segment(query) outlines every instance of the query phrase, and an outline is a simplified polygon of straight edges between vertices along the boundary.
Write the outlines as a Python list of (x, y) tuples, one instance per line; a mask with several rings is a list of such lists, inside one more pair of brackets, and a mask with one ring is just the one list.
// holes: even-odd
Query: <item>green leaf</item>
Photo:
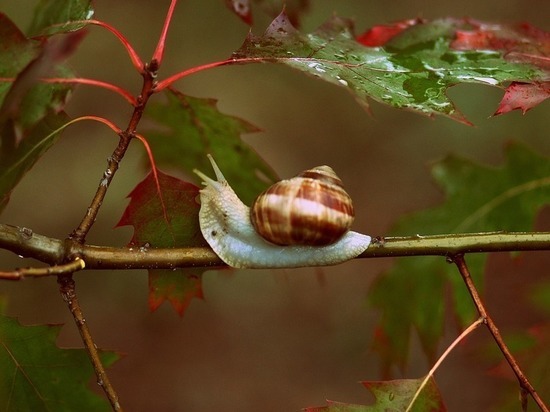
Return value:
[[(428, 115), (441, 114), (462, 122), (468, 123), (447, 96), (445, 91), (452, 85), (463, 83), (474, 83), (486, 85), (499, 86), (506, 82), (517, 81), (528, 83), (542, 81), (548, 78), (548, 71), (541, 62), (540, 67), (530, 62), (513, 62), (505, 58), (506, 50), (487, 49), (473, 50), (453, 49), (453, 39), (457, 32), (471, 26), (467, 20), (445, 19), (430, 21), (417, 20), (382, 47), (366, 47), (357, 40), (350, 21), (334, 16), (312, 33), (304, 34), (295, 29), (283, 11), (271, 24), (262, 36), (249, 35), (240, 49), (231, 56), (236, 59), (252, 58), (256, 61), (278, 62), (344, 88), (353, 94), (359, 103), (367, 109), (369, 97), (376, 101), (398, 108), (406, 108)], [(526, 42), (536, 43), (538, 39), (531, 39), (524, 37)]]
[[(304, 408), (305, 412), (371, 412), (394, 411), (405, 411), (413, 399), (418, 389), (422, 385), (424, 378), (419, 379), (408, 379), (388, 381), (365, 381), (361, 383), (375, 396), (375, 403), (372, 405), (356, 405), (331, 401), (327, 401), (328, 406)], [(411, 412), (442, 412), (446, 410), (437, 387), (433, 378), (430, 378), (411, 407)]]
[[(152, 172), (141, 182), (134, 189), (129, 196), (131, 200), (117, 226), (133, 225), (135, 230), (129, 247), (139, 247), (140, 252), (145, 253), (152, 247), (199, 247), (208, 245), (201, 235), (198, 218), (199, 206), (196, 200), (199, 195), (199, 190), (196, 186), (156, 170), (157, 178)], [(193, 297), (202, 298), (201, 276), (203, 271), (199, 269), (159, 270), (150, 269), (149, 274), (149, 306), (152, 311), (156, 310), (165, 300), (169, 301), (177, 312), (182, 315)]]
[[(61, 111), (65, 104), (72, 86), (65, 83), (44, 83), (41, 79), (47, 77), (69, 77), (73, 72), (60, 64), (73, 52), (82, 39), (82, 34), (73, 34), (50, 40), (39, 42), (26, 38), (12, 22), (4, 15), (0, 14), (0, 76), (7, 79), (14, 78), (13, 82), (5, 81), (0, 84), (0, 121), (2, 130), (9, 126), (14, 129), (8, 136), (2, 135), (2, 151), (6, 151), (18, 145), (20, 141), (25, 138), (25, 133), (50, 111), (57, 112)], [(15, 135), (15, 142), (10, 141), (11, 135)]]
[[(110, 407), (105, 399), (90, 390), (89, 383), (94, 373), (85, 349), (62, 349), (56, 346), (55, 342), (62, 326), (57, 325), (22, 326), (17, 320), (0, 315), (0, 410), (8, 412), (13, 411), (109, 411)], [(105, 366), (109, 366), (120, 357), (112, 352), (101, 352), (101, 360)]]
[[(394, 235), (455, 233), (495, 231), (530, 231), (538, 211), (550, 202), (550, 163), (548, 159), (519, 144), (512, 144), (507, 148), (505, 165), (497, 168), (483, 166), (456, 156), (451, 156), (433, 166), (432, 174), (446, 194), (446, 202), (441, 206), (416, 213), (403, 219), (396, 227)], [(433, 359), (439, 339), (443, 332), (445, 292), (450, 282), (453, 299), (452, 309), (462, 327), (468, 325), (476, 315), (472, 302), (455, 266), (448, 264), (443, 257), (416, 257), (398, 260), (392, 269), (377, 280), (369, 294), (369, 302), (383, 313), (375, 339), (375, 348), (382, 354), (387, 370), (394, 362), (402, 367), (406, 365), (411, 329), (415, 329), (427, 354)], [(481, 254), (469, 254), (466, 260), (478, 288), (482, 290), (482, 277), (487, 255)]]
[(66, 76), (71, 73), (65, 68), (56, 64), (68, 56), (81, 37), (67, 36), (62, 40), (51, 43), (34, 41), (26, 38), (12, 22), (4, 15), (0, 13), (0, 77), (16, 80), (0, 82), (0, 162), (3, 166), (0, 172), (0, 210), (6, 205), (10, 192), (22, 177), (57, 139), (60, 134), (52, 132), (68, 120), (62, 111), (72, 87), (66, 84), (51, 84), (43, 83), (38, 79), (51, 74), (54, 69), (57, 76)]
[(78, 30), (86, 25), (83, 23), (75, 23), (75, 21), (88, 20), (93, 16), (94, 12), (91, 0), (40, 0), (35, 9), (32, 22), (28, 30), (29, 35), (32, 37), (40, 35), (50, 35)]
[(240, 134), (258, 132), (258, 128), (238, 118), (223, 114), (217, 109), (215, 100), (190, 97), (172, 90), (167, 92), (168, 102), (165, 104), (151, 103), (147, 108), (146, 114), (164, 129), (168, 128), (167, 132), (151, 131), (147, 133), (147, 139), (153, 150), (156, 162), (161, 166), (170, 166), (190, 174), (194, 168), (211, 175), (212, 168), (206, 156), (209, 152), (223, 171), (225, 176), (240, 197), (245, 203), (249, 203), (270, 184), (278, 179), (272, 169), (246, 144), (240, 138)]
[(16, 149), (8, 153), (0, 152), (0, 163), (2, 166), (0, 169), (0, 212), (6, 206), (12, 191), (21, 179), (53, 144), (57, 141), (61, 134), (61, 127), (68, 122), (68, 118), (64, 112), (57, 114), (50, 113), (32, 128), (29, 135), (21, 143)]

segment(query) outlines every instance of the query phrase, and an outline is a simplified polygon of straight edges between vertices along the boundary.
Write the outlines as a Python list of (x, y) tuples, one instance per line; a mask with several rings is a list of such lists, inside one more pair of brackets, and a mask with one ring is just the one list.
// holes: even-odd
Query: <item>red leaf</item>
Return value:
[(472, 29), (460, 29), (455, 31), (455, 38), (451, 44), (451, 47), (457, 50), (478, 50), (480, 49), (497, 50), (505, 52), (523, 53), (528, 55), (541, 56), (550, 56), (550, 34), (527, 23), (513, 25), (495, 24), (482, 22), (471, 19), (464, 20)]
[(517, 109), (521, 109), (523, 114), (550, 97), (550, 82), (540, 83), (531, 83), (533, 84), (513, 82), (510, 86), (507, 87), (505, 94), (502, 99), (497, 110), (494, 115), (500, 115)]
[(149, 296), (148, 303), (151, 311), (155, 311), (165, 300), (169, 301), (178, 314), (182, 317), (193, 297), (203, 299), (201, 276), (195, 274), (196, 270), (184, 269), (175, 271), (163, 270), (149, 270)]
[[(199, 188), (192, 184), (157, 171), (158, 181), (152, 172), (141, 182), (134, 189), (129, 196), (131, 200), (117, 226), (133, 225), (135, 230), (129, 246), (138, 246), (143, 253), (147, 253), (147, 249), (151, 247), (160, 247), (207, 246), (199, 229), (198, 218), (199, 205), (196, 200), (199, 193)], [(182, 315), (193, 297), (202, 298), (201, 272), (197, 270), (179, 270), (175, 271), (165, 270), (149, 270), (149, 306), (152, 311), (156, 310), (165, 300), (169, 301), (177, 312)]]
[(391, 23), (393, 24), (375, 26), (369, 29), (364, 33), (357, 37), (357, 41), (367, 47), (377, 47), (382, 46), (394, 37), (399, 34), (404, 30), (410, 27), (418, 24), (423, 21), (420, 19), (409, 19)]

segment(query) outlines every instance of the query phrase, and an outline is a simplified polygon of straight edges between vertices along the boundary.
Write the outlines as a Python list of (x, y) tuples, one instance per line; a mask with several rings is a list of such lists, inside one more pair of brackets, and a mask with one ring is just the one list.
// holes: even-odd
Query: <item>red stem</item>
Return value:
[(156, 62), (157, 68), (161, 65), (163, 58), (165, 48), (165, 44), (168, 30), (172, 19), (175, 7), (177, 3), (177, 0), (172, 0), (168, 11), (166, 17), (162, 31), (154, 53), (151, 62)]
[(233, 59), (231, 58), (226, 60), (214, 62), (199, 66), (193, 67), (177, 73), (161, 81), (159, 81), (155, 87), (155, 92), (160, 91), (172, 85), (173, 83), (182, 78), (204, 70), (227, 65), (239, 64), (248, 63), (258, 63), (266, 61), (262, 58), (247, 58)]

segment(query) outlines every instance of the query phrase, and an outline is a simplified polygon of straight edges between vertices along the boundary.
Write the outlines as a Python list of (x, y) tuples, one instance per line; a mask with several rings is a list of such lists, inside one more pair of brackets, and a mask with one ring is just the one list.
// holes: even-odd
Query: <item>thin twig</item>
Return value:
[(86, 265), (84, 260), (78, 257), (76, 257), (73, 261), (60, 265), (56, 265), (43, 268), (18, 268), (10, 272), (6, 272), (0, 271), (0, 279), (11, 280), (21, 280), (27, 277), (39, 277), (55, 275), (71, 274), (77, 271), (84, 269)]
[(415, 393), (407, 408), (405, 412), (409, 412), (423, 389), (426, 385), (431, 377), (435, 374), (435, 372), (440, 365), (449, 354), (461, 341), (481, 324), (485, 321), (481, 316), (476, 321), (460, 334), (444, 352), (437, 361), (431, 369)]
[(71, 274), (67, 275), (62, 275), (58, 277), (58, 282), (60, 286), (60, 292), (70, 311), (75, 321), (77, 327), (85, 346), (97, 377), (97, 382), (103, 389), (114, 411), (121, 411), (123, 410), (119, 402), (116, 392), (111, 384), (101, 361), (97, 347), (93, 340), (76, 295), (75, 284)]
[(516, 360), (505, 343), (496, 325), (488, 313), (483, 303), (472, 279), (463, 254), (459, 254), (451, 257), (458, 268), (462, 277), (473, 300), (479, 314), (484, 320), (491, 334), (517, 378), (520, 386), (521, 393), (529, 393), (542, 412), (549, 412), (548, 408), (542, 400), (523, 372)]

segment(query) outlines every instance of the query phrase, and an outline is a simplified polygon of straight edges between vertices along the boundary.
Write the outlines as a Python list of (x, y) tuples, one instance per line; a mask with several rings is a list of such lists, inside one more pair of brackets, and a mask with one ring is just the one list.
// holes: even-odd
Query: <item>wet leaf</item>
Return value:
[(91, 0), (41, 0), (36, 6), (32, 22), (27, 33), (32, 37), (40, 35), (45, 36), (61, 33), (66, 33), (80, 29), (86, 25), (79, 21), (91, 19), (94, 13), (94, 11)]
[[(158, 181), (152, 172), (141, 182), (134, 189), (129, 196), (131, 200), (117, 226), (134, 225), (134, 234), (128, 247), (139, 248), (140, 253), (147, 253), (149, 248), (159, 247), (188, 247), (207, 246), (200, 231), (198, 220), (199, 205), (197, 201), (199, 193), (199, 188), (192, 184), (157, 171)], [(177, 312), (182, 316), (192, 298), (202, 298), (201, 280), (202, 270), (198, 269), (159, 270), (150, 269), (149, 274), (149, 306), (151, 310), (156, 310), (165, 300), (169, 301)]]
[[(333, 17), (314, 32), (306, 34), (300, 32), (291, 24), (287, 15), (283, 11), (271, 24), (262, 36), (249, 35), (242, 46), (232, 55), (235, 59), (254, 58), (254, 61), (275, 62), (283, 64), (344, 88), (350, 92), (363, 107), (368, 108), (370, 99), (399, 108), (409, 109), (428, 115), (439, 114), (469, 124), (445, 93), (450, 86), (462, 83), (474, 83), (502, 87), (513, 81), (532, 84), (547, 82), (550, 77), (548, 67), (525, 59), (509, 59), (509, 49), (491, 48), (467, 49), (465, 44), (456, 41), (456, 35), (473, 26), (469, 20), (449, 19), (426, 21), (418, 19), (405, 21), (386, 27), (378, 26), (357, 37), (349, 20)], [(521, 38), (536, 49), (542, 35)], [(541, 47), (541, 53), (546, 53), (546, 47)]]
[[(446, 202), (440, 206), (413, 214), (402, 219), (393, 231), (396, 235), (482, 232), (493, 231), (530, 231), (539, 210), (550, 203), (550, 163), (548, 159), (519, 144), (511, 144), (506, 151), (506, 161), (500, 168), (486, 167), (456, 156), (450, 156), (432, 166), (432, 175), (446, 195)], [(445, 292), (450, 284), (453, 298), (452, 309), (461, 326), (467, 326), (476, 316), (475, 310), (467, 291), (454, 265), (447, 264), (443, 257), (414, 257), (398, 260), (392, 269), (378, 278), (368, 295), (369, 302), (381, 311), (382, 316), (375, 338), (375, 348), (382, 356), (386, 373), (395, 362), (403, 368), (406, 364), (410, 337), (413, 329), (417, 332), (424, 349), (430, 358), (434, 358), (439, 340), (443, 333)], [(486, 259), (486, 254), (469, 254), (466, 260), (478, 288), (482, 289), (483, 272)]]

